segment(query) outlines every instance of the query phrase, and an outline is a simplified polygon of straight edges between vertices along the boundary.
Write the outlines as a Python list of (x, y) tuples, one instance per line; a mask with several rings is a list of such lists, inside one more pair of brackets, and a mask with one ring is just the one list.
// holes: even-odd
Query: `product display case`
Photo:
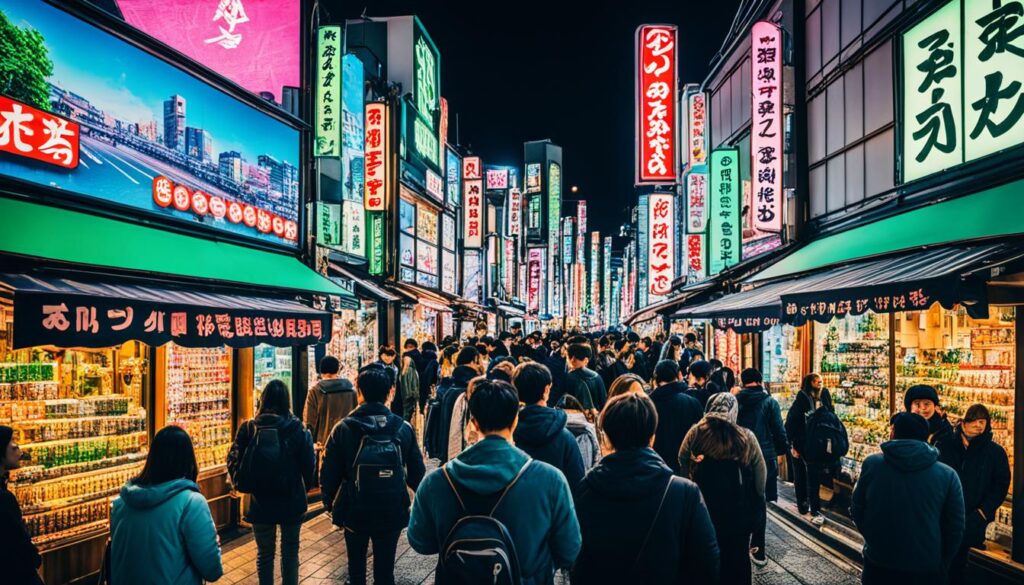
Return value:
[(291, 389), (293, 382), (292, 369), (293, 347), (278, 347), (262, 344), (253, 348), (254, 364), (253, 404), (254, 410), (258, 407), (259, 399), (263, 389), (271, 380), (277, 379), (282, 381)]
[(742, 369), (741, 354), (742, 349), (741, 344), (741, 335), (736, 333), (731, 329), (722, 329), (714, 326), (714, 354), (705, 356), (708, 358), (714, 357), (722, 362), (723, 366), (732, 369), (738, 378)]
[(185, 429), (191, 436), (201, 472), (224, 464), (233, 439), (232, 432), (232, 354), (230, 348), (185, 348), (169, 343), (166, 348), (167, 361), (165, 391), (166, 425), (176, 425)]
[(786, 325), (776, 325), (762, 333), (762, 367), (764, 378), (772, 394), (780, 404), (784, 417), (800, 389), (802, 377), (803, 328)]

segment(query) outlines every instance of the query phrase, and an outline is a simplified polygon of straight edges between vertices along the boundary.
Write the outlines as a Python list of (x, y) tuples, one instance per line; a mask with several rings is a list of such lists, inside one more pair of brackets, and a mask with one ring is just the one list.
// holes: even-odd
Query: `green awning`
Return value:
[(351, 297), (349, 293), (291, 256), (227, 243), (198, 238), (127, 222), (19, 200), (0, 198), (0, 252), (94, 267), (153, 273), (234, 284)]
[(974, 194), (920, 208), (814, 241), (796, 251), (754, 277), (750, 281), (762, 281), (805, 272), (835, 264), (926, 246), (1020, 234), (1024, 234), (1024, 214), (1018, 212), (1024, 188), (1024, 181), (1016, 181)]

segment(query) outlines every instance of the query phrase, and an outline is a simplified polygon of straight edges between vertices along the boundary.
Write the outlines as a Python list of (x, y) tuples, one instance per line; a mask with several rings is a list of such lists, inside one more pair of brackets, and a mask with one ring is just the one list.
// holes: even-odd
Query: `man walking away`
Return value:
[(304, 411), (304, 423), (311, 432), (317, 451), (322, 450), (336, 424), (347, 416), (357, 405), (356, 394), (352, 382), (339, 376), (340, 364), (338, 358), (328, 355), (320, 360), (320, 371), (322, 379), (310, 388), (307, 394)]
[[(568, 357), (570, 370), (566, 377), (565, 392), (577, 398), (591, 417), (596, 420), (596, 414), (604, 407), (607, 391), (601, 376), (587, 367), (592, 359), (592, 350), (588, 344), (571, 344), (568, 349)], [(548, 404), (556, 404), (561, 396), (552, 396)]]
[[(426, 477), (415, 496), (407, 537), (412, 548), (421, 554), (432, 555), (440, 553), (436, 584), (442, 585), (453, 580), (444, 577), (468, 567), (467, 557), (493, 554), (493, 544), (486, 545), (490, 552), (476, 548), (471, 540), (456, 538), (449, 543), (450, 532), (462, 533), (456, 522), (480, 525), (482, 516), (488, 516), (500, 524), (491, 527), (506, 529), (513, 546), (523, 585), (552, 585), (555, 568), (571, 567), (580, 550), (581, 538), (569, 486), (561, 472), (545, 463), (534, 460), (511, 443), (519, 412), (519, 400), (513, 387), (505, 382), (484, 380), (478, 383), (470, 399), (471, 424), (485, 437), (457, 457)], [(487, 566), (488, 573), (462, 577), (473, 583), (489, 583), (497, 581)], [(457, 552), (464, 548), (473, 549), (460, 557), (456, 554), (447, 556), (448, 547)], [(514, 560), (510, 558), (502, 564), (511, 564)], [(503, 578), (496, 582), (512, 582)]]
[(434, 388), (438, 384), (440, 377), (440, 372), (438, 352), (438, 348), (433, 342), (427, 341), (422, 344), (422, 349), (421, 356), (423, 369), (419, 372), (420, 380), (420, 388), (419, 401), (421, 414), (425, 414), (427, 402), (434, 393)]
[(685, 393), (686, 387), (679, 369), (678, 361), (670, 360), (662, 360), (656, 364), (654, 374), (656, 388), (651, 392), (650, 397), (657, 411), (659, 424), (656, 431), (653, 448), (676, 475), (679, 471), (678, 455), (682, 441), (691, 427), (704, 417), (699, 401)]
[(344, 530), (349, 564), (349, 585), (362, 585), (366, 584), (366, 564), (368, 544), (373, 542), (374, 582), (383, 585), (394, 585), (394, 562), (400, 531), (408, 524), (410, 503), (407, 488), (417, 489), (425, 473), (423, 459), (411, 426), (399, 416), (391, 413), (385, 404), (394, 389), (394, 385), (388, 373), (378, 366), (372, 365), (362, 369), (357, 379), (357, 389), (364, 403), (335, 427), (327, 443), (321, 473), (322, 498), (325, 508), (331, 515), (334, 524)]
[(512, 381), (521, 402), (527, 405), (519, 412), (519, 423), (513, 434), (514, 444), (536, 460), (545, 462), (560, 470), (564, 475), (571, 488), (575, 489), (585, 472), (580, 449), (573, 435), (566, 427), (567, 413), (546, 406), (552, 383), (550, 373), (545, 366), (531, 362), (519, 365), (515, 370)]
[(955, 471), (938, 461), (938, 451), (925, 442), (929, 434), (928, 423), (919, 415), (912, 413), (899, 413), (892, 418), (892, 440), (881, 444), (881, 452), (868, 456), (863, 462), (859, 479), (853, 491), (851, 510), (852, 516), (864, 539), (863, 555), (865, 561), (862, 579), (863, 584), (932, 585), (945, 582), (947, 570), (963, 539), (965, 524), (963, 491)]
[(481, 373), (478, 369), (479, 351), (471, 345), (467, 345), (460, 350), (456, 357), (456, 366), (452, 373), (451, 387), (445, 391), (440, 412), (440, 419), (437, 432), (438, 454), (440, 459), (445, 462), (448, 458), (449, 438), (456, 401), (466, 392), (470, 381)]

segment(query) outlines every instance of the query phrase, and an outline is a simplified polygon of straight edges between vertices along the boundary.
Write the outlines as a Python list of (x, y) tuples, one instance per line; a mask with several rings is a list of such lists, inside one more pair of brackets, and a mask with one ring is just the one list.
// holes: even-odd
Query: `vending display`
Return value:
[(730, 368), (737, 376), (741, 370), (741, 336), (730, 329), (723, 329), (716, 327), (714, 329), (714, 357), (722, 362), (724, 367)]
[(45, 551), (68, 538), (108, 529), (110, 501), (127, 481), (137, 475), (143, 466), (148, 447), (146, 396), (148, 363), (146, 346), (131, 341), (117, 348), (90, 350), (62, 350), (47, 348), (11, 350), (7, 342), (11, 336), (0, 336), (0, 423), (14, 428), (14, 437), (28, 457), (21, 468), (12, 472), (8, 486), (20, 504), (26, 524), (35, 544)]
[(179, 426), (186, 430), (192, 438), (200, 471), (206, 470), (224, 464), (233, 439), (231, 431), (232, 409), (231, 397), (232, 385), (231, 375), (232, 369), (231, 351), (228, 347), (214, 348), (185, 348), (168, 343), (167, 350), (166, 399), (166, 424)]
[(803, 329), (788, 325), (776, 325), (762, 334), (762, 365), (764, 378), (772, 394), (780, 404), (783, 412), (788, 410), (800, 389), (802, 378), (802, 367)]
[(255, 347), (253, 351), (254, 357), (254, 369), (253, 402), (254, 412), (258, 407), (259, 401), (263, 388), (272, 380), (277, 379), (282, 381), (291, 389), (293, 381), (292, 374), (292, 363), (293, 347), (278, 347), (262, 344)]

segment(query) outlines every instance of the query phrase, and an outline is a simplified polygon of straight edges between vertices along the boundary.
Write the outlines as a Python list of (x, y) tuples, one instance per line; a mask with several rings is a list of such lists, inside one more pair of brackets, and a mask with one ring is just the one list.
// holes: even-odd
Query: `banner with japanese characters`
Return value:
[(462, 160), (462, 179), (481, 179), (483, 170), (481, 161), (479, 157), (464, 157)]
[(339, 158), (341, 154), (342, 101), (342, 53), (341, 46), (342, 34), (340, 25), (318, 27), (315, 123), (314, 156)]
[(752, 98), (751, 164), (754, 229), (766, 232), (778, 232), (782, 230), (783, 208), (783, 122), (782, 99), (783, 94), (782, 71), (782, 30), (772, 22), (760, 21), (753, 25), (751, 35), (751, 76)]
[(650, 285), (650, 292), (654, 295), (665, 295), (670, 292), (675, 274), (675, 216), (674, 207), (675, 199), (674, 195), (665, 193), (653, 193), (648, 197), (649, 219), (648, 224), (649, 228), (647, 257), (648, 263), (647, 278)]
[(688, 163), (690, 168), (700, 165), (705, 165), (707, 161), (707, 123), (706, 94), (698, 91), (688, 96)]
[(686, 283), (693, 283), (701, 281), (706, 278), (706, 265), (705, 234), (687, 234), (685, 239), (686, 243)]
[(509, 192), (507, 209), (508, 225), (508, 234), (512, 236), (519, 236), (521, 232), (522, 214), (522, 195), (520, 189), (511, 189)]
[(509, 170), (506, 168), (488, 168), (485, 173), (487, 190), (504, 190), (509, 188)]
[(464, 230), (463, 235), (464, 247), (468, 249), (482, 247), (482, 240), (484, 212), (483, 203), (483, 180), (477, 179), (464, 181), (464, 202), (463, 206), (464, 220)]
[(678, 101), (677, 58), (677, 27), (673, 25), (641, 25), (636, 32), (637, 69), (636, 74), (636, 184), (676, 183), (679, 169), (679, 159), (677, 143), (677, 105)]
[(364, 175), (364, 206), (366, 211), (385, 211), (388, 197), (388, 192), (391, 182), (390, 176), (389, 125), (389, 113), (386, 103), (372, 102), (365, 105)]
[(686, 232), (692, 234), (703, 233), (707, 226), (707, 193), (708, 176), (706, 172), (693, 171), (687, 174), (686, 181), (687, 204), (686, 211)]
[(740, 183), (738, 157), (739, 153), (737, 148), (711, 150), (709, 176), (708, 274), (713, 275), (741, 261), (741, 241), (742, 229), (740, 213)]
[(601, 314), (601, 250), (602, 242), (600, 234), (597, 230), (590, 233), (591, 238), (590, 247), (590, 301), (591, 313), (599, 322)]

